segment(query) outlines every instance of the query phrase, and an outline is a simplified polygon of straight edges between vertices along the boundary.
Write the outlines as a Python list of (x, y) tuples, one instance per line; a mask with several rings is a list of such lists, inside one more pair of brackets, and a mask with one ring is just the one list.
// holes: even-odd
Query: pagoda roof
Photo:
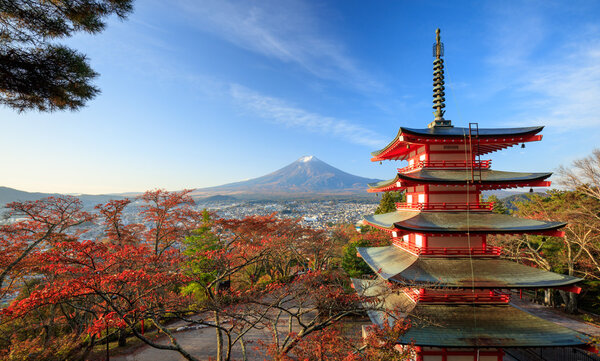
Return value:
[[(398, 173), (395, 178), (374, 183), (368, 184), (369, 192), (376, 192), (396, 190), (412, 185), (427, 184), (437, 184), (466, 185), (466, 182), (472, 180), (470, 170), (461, 169), (430, 169), (425, 168), (409, 173)], [(488, 189), (509, 188), (521, 186), (527, 187), (532, 186), (549, 186), (544, 180), (550, 177), (553, 173), (511, 172), (482, 169), (480, 174), (479, 170), (475, 171), (476, 177), (475, 183), (482, 188)], [(479, 173), (481, 177), (479, 182)]]
[[(378, 161), (386, 159), (405, 159), (406, 155), (411, 152), (412, 144), (437, 144), (450, 143), (457, 144), (466, 143), (469, 136), (469, 128), (459, 127), (440, 127), (424, 128), (420, 129), (401, 127), (396, 136), (391, 142), (382, 149), (372, 152), (372, 161)], [(533, 127), (509, 128), (480, 128), (478, 131), (478, 143), (474, 150), (474, 154), (486, 154), (524, 142), (535, 141), (541, 140), (541, 135), (536, 135), (545, 127), (541, 126)], [(407, 144), (409, 145), (409, 150), (402, 146)], [(475, 137), (475, 132), (471, 134)]]
[(419, 257), (396, 246), (392, 245), (384, 247), (358, 247), (357, 251), (363, 259), (381, 278), (408, 286), (419, 286), (461, 288), (539, 288), (560, 287), (570, 285), (582, 280), (572, 276), (564, 275), (542, 270), (507, 260), (495, 258), (458, 258), (454, 257), (444, 258), (437, 258)]
[[(410, 328), (399, 338), (398, 343), (420, 346), (451, 347), (475, 347), (479, 348), (498, 347), (550, 347), (583, 345), (590, 341), (587, 336), (508, 305), (450, 305), (414, 304), (404, 292), (388, 293), (375, 310), (372, 303), (364, 303), (371, 321), (379, 326), (387, 322), (386, 314), (393, 311), (402, 312), (401, 316), (409, 320), (411, 324)], [(354, 287), (361, 296), (379, 297), (386, 286), (381, 280), (364, 280), (352, 279)]]
[[(440, 137), (464, 137), (469, 135), (469, 128), (459, 127), (443, 127), (421, 128), (413, 128), (401, 127), (399, 134), (410, 134), (423, 136)], [(544, 126), (536, 126), (532, 127), (508, 128), (479, 128), (478, 133), (479, 137), (507, 137), (527, 135), (536, 134), (543, 130)]]
[(520, 234), (524, 233), (535, 234), (542, 234), (554, 231), (565, 226), (565, 222), (550, 222), (521, 218), (489, 212), (471, 211), (423, 212), (407, 210), (399, 210), (388, 213), (364, 216), (365, 222), (377, 228), (392, 231), (402, 231), (433, 234), (448, 233), (497, 233)]

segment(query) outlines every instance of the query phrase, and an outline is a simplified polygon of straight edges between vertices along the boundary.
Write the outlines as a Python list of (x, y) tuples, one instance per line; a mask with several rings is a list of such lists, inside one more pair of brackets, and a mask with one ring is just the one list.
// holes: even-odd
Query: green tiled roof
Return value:
[[(397, 310), (405, 314), (400, 317), (407, 317), (411, 322), (411, 328), (397, 341), (402, 344), (409, 344), (413, 342), (418, 346), (457, 347), (475, 347), (479, 348), (494, 347), (550, 347), (583, 345), (588, 342), (588, 337), (579, 333), (546, 320), (537, 317), (508, 305), (439, 305), (413, 304), (404, 293), (395, 293), (384, 297), (385, 301), (379, 305), (384, 309), (367, 311), (373, 323), (381, 325), (385, 318), (384, 310), (390, 311)], [(366, 296), (378, 296), (385, 285), (378, 285), (378, 280), (362, 280), (352, 279), (355, 288), (359, 294)], [(365, 308), (372, 308), (373, 304), (365, 304)]]
[(380, 188), (392, 185), (398, 181), (399, 180), (399, 176), (397, 174), (396, 177), (392, 179), (388, 180), (384, 180), (377, 182), (368, 184), (368, 187), (374, 189)]
[(356, 249), (364, 260), (381, 278), (405, 285), (416, 286), (463, 288), (541, 288), (566, 286), (582, 280), (578, 278), (546, 271), (516, 263), (508, 260), (493, 258), (437, 258), (418, 257), (394, 245), (383, 247), (360, 247)]
[[(401, 181), (403, 179), (419, 182), (428, 183), (440, 183), (447, 184), (466, 183), (467, 180), (471, 180), (471, 174), (470, 170), (456, 170), (434, 169), (424, 169), (410, 173), (397, 175)], [(522, 182), (527, 181), (544, 180), (552, 175), (552, 173), (537, 173), (511, 172), (491, 170), (486, 169), (481, 171), (481, 181), (484, 183)], [(479, 172), (476, 172), (477, 179), (479, 179)]]
[(509, 215), (498, 214), (490, 212), (478, 212), (474, 211), (466, 212), (426, 212), (404, 211), (399, 210), (389, 213), (367, 216), (363, 217), (366, 222), (378, 227), (388, 229), (398, 229), (416, 232), (429, 233), (464, 233), (468, 231), (472, 233), (511, 233), (552, 231), (564, 227), (567, 223), (559, 222), (548, 222), (514, 217)]
[[(389, 180), (385, 180), (374, 183), (369, 183), (368, 188), (375, 189), (386, 187), (394, 184), (398, 181), (406, 180), (421, 184), (466, 184), (467, 180), (473, 179), (469, 170), (455, 170), (433, 169), (423, 169), (418, 171), (404, 174), (397, 174), (395, 178)], [(481, 182), (484, 184), (505, 183), (509, 182), (513, 183), (539, 181), (546, 179), (552, 175), (552, 173), (538, 173), (510, 172), (490, 170), (481, 170)], [(477, 179), (479, 179), (479, 172), (476, 172)]]

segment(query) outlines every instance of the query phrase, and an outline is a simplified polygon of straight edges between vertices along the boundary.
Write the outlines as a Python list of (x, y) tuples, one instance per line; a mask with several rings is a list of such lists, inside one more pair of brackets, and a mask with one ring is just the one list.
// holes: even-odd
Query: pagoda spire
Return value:
[(444, 54), (444, 46), (440, 39), (440, 31), (439, 27), (436, 31), (436, 42), (433, 49), (435, 59), (433, 63), (434, 67), (433, 78), (433, 101), (434, 117), (435, 115), (434, 121), (429, 124), (429, 128), (441, 126), (452, 126), (450, 121), (443, 118), (445, 110), (441, 110), (445, 107), (444, 78), (444, 61), (442, 58)]

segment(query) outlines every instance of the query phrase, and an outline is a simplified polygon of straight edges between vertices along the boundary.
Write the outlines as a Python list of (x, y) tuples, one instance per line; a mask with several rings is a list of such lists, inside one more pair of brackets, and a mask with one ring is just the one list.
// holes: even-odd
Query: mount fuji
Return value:
[(367, 183), (377, 182), (379, 180), (361, 177), (344, 172), (320, 160), (314, 156), (303, 156), (294, 162), (280, 169), (266, 175), (253, 179), (207, 188), (199, 189), (193, 192), (193, 196), (208, 196), (217, 194), (226, 195), (246, 194), (267, 195), (267, 194), (280, 196), (287, 195), (291, 196), (306, 195), (322, 195), (326, 194), (337, 195), (366, 195)]

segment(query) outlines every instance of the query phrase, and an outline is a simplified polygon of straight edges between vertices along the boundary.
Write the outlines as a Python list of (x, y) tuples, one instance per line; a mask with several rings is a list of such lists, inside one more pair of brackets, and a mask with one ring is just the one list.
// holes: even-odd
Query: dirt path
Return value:
[(530, 313), (541, 318), (555, 323), (562, 326), (590, 336), (600, 336), (600, 327), (574, 319), (555, 309), (534, 303), (524, 299), (522, 300), (517, 296), (513, 295), (511, 299), (511, 305), (519, 309)]
[[(212, 328), (201, 328), (203, 329), (181, 331), (175, 333), (176, 338), (185, 350), (200, 360), (208, 360), (216, 357), (216, 331)], [(145, 345), (131, 350), (130, 354), (111, 356), (110, 361), (179, 361), (185, 359), (176, 352), (160, 350)], [(270, 342), (272, 335), (269, 330), (259, 330), (253, 329), (246, 334), (244, 338), (246, 342), (247, 361), (259, 361), (268, 360), (259, 341), (263, 341)], [(350, 326), (347, 332), (359, 335), (363, 324), (370, 324), (367, 318), (351, 320), (346, 324)], [(243, 360), (241, 347), (238, 342), (233, 348), (232, 355), (232, 360)], [(281, 335), (285, 335), (287, 331), (287, 323), (281, 322)], [(166, 345), (168, 341), (165, 337), (162, 341)]]
[[(182, 331), (175, 333), (176, 338), (183, 348), (195, 357), (201, 360), (205, 360), (216, 357), (216, 334), (214, 328), (202, 328), (204, 329)], [(176, 352), (172, 351), (160, 350), (147, 346), (143, 346), (138, 348), (128, 355), (114, 356), (109, 359), (112, 361), (179, 361), (185, 359)], [(261, 331), (255, 330), (249, 332), (245, 338), (247, 351), (249, 361), (260, 360), (265, 360), (265, 355), (255, 350), (259, 339), (268, 340), (269, 335)], [(240, 345), (238, 344), (233, 348), (232, 358), (235, 360), (242, 360), (242, 354)], [(168, 342), (165, 338), (162, 343), (167, 344)]]

